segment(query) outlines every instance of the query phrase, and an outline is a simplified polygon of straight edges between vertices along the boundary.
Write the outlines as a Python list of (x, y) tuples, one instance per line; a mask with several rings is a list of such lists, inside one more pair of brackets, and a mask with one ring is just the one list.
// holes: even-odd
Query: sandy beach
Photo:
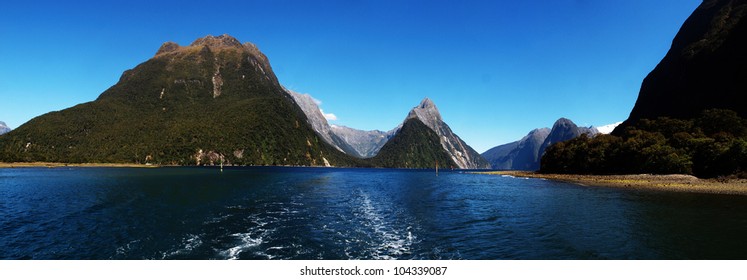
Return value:
[(747, 195), (747, 179), (702, 179), (689, 175), (682, 175), (678, 174), (668, 175), (652, 175), (648, 174), (630, 175), (583, 175), (561, 174), (545, 174), (523, 171), (492, 171), (488, 172), (477, 172), (478, 174), (501, 175), (531, 178), (537, 178), (575, 183), (581, 185), (592, 187), (610, 187), (632, 189), (641, 189), (701, 193), (726, 194)]

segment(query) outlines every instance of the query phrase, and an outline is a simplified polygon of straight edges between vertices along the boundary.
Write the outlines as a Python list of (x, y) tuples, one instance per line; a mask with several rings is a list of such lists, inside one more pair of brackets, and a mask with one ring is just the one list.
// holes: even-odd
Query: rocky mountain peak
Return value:
[(177, 43), (169, 41), (170, 42), (165, 42), (159, 49), (156, 54), (156, 55), (160, 55), (160, 54), (172, 52), (178, 50), (180, 47)]
[(183, 46), (171, 41), (163, 43), (155, 55), (157, 56), (170, 53), (188, 51), (190, 50), (195, 51), (209, 50), (213, 52), (217, 52), (230, 49), (247, 51), (258, 57), (262, 60), (266, 60), (266, 58), (254, 44), (247, 42), (242, 44), (238, 39), (224, 33), (223, 35), (217, 36), (208, 35), (197, 39), (188, 46)]
[(443, 120), (438, 109), (433, 101), (426, 97), (421, 101), (419, 105), (413, 108), (409, 113), (405, 121), (406, 122), (411, 119), (418, 119), (429, 128), (435, 132), (439, 138), (442, 146), (447, 152), (456, 165), (460, 168), (467, 169), (488, 168), (489, 164), (476, 152), (457, 136), (453, 132)]
[(432, 108), (436, 110), (438, 109), (436, 107), (432, 100), (427, 97), (425, 97), (421, 102), (418, 107), (422, 109), (431, 108)]
[(421, 101), (419, 105), (413, 108), (408, 115), (407, 119), (413, 118), (417, 118), (420, 120), (430, 128), (435, 131), (439, 131), (442, 118), (438, 109), (433, 101), (426, 97)]
[[(547, 137), (544, 142), (540, 148), (539, 158), (540, 158), (546, 149), (553, 144), (569, 140), (577, 137), (583, 134), (587, 134), (589, 136), (593, 136), (599, 133), (595, 127), (579, 127), (572, 121), (566, 118), (561, 118), (556, 121)], [(539, 168), (539, 165), (536, 167)]]
[(576, 127), (576, 124), (574, 123), (570, 120), (566, 118), (560, 118), (554, 123), (553, 128), (554, 129), (562, 127)]
[(231, 48), (240, 48), (244, 45), (237, 39), (229, 35), (223, 34), (224, 35), (216, 36), (208, 35), (204, 37), (196, 39), (190, 46), (194, 47), (195, 46), (206, 46), (214, 50), (216, 49)]
[[(206, 80), (202, 77), (190, 77), (189, 80), (193, 83), (207, 84), (212, 86), (213, 99), (219, 97), (223, 92), (224, 85), (232, 81), (226, 80), (226, 67), (233, 67), (233, 74), (241, 68), (254, 68), (254, 72), (263, 79), (272, 83), (276, 86), (280, 86), (267, 58), (254, 44), (248, 42), (242, 43), (237, 39), (229, 35), (224, 34), (219, 36), (208, 35), (197, 39), (187, 46), (183, 46), (171, 41), (162, 44), (153, 59), (166, 59), (167, 70), (182, 69), (188, 70), (193, 68), (182, 65), (178, 67), (174, 65), (185, 63), (204, 63), (213, 64), (211, 74)], [(121, 78), (125, 80), (130, 78), (132, 71), (126, 71)], [(175, 80), (175, 84), (185, 84), (187, 80), (180, 78)], [(242, 80), (252, 76), (245, 72), (239, 76)], [(168, 91), (164, 86), (164, 91)]]

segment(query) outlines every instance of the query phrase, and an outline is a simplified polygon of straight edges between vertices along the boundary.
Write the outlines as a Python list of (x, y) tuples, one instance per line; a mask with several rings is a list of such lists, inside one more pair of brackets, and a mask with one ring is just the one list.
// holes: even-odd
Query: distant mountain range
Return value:
[(360, 158), (369, 158), (375, 156), (381, 148), (396, 132), (401, 127), (398, 127), (388, 132), (384, 132), (376, 130), (370, 131), (359, 130), (342, 126), (330, 125), (322, 113), (315, 100), (310, 94), (302, 94), (287, 90), (306, 115), (309, 123), (317, 134), (325, 141), (339, 150), (349, 155)]
[(4, 122), (0, 121), (0, 135), (4, 134), (11, 131), (11, 130)]
[(343, 126), (331, 125), (331, 129), (333, 133), (345, 141), (348, 145), (354, 149), (354, 153), (349, 153), (352, 155), (363, 158), (370, 158), (376, 155), (379, 151), (388, 141), (401, 127), (401, 125), (393, 129), (386, 132), (378, 130), (365, 131)]
[(84, 163), (147, 163), (177, 165), (211, 165), (215, 164), (321, 166), (360, 166), (430, 168), (437, 164), (449, 168), (487, 168), (489, 164), (450, 129), (431, 100), (427, 98), (411, 111), (401, 125), (387, 132), (358, 130), (329, 124), (311, 95), (296, 93), (281, 86), (266, 57), (251, 43), (242, 43), (228, 35), (200, 37), (187, 47), (171, 42), (164, 43), (151, 59), (123, 73), (118, 83), (101, 94), (96, 100), (39, 116), (0, 138), (0, 161), (34, 161)]
[[(575, 138), (583, 134), (593, 136), (601, 132), (595, 127), (579, 127), (569, 119), (563, 118), (559, 118), (554, 124), (552, 128), (541, 128), (532, 130), (524, 137), (520, 140), (492, 148), (481, 155), (490, 163), (492, 169), (507, 170), (522, 170), (533, 171), (540, 169), (540, 160), (546, 149), (553, 144)], [(606, 132), (614, 128), (615, 124), (604, 126)]]
[[(423, 99), (420, 104), (411, 110), (401, 125), (387, 132), (375, 130), (371, 131), (364, 131), (342, 126), (330, 126), (313, 98), (307, 94), (301, 94), (288, 91), (306, 114), (309, 122), (318, 135), (326, 142), (349, 155), (361, 158), (371, 158), (370, 162), (373, 166), (411, 168), (431, 168), (438, 162), (445, 168), (478, 169), (490, 168), (487, 161), (457, 136), (443, 120), (435, 104), (428, 98)], [(430, 131), (420, 131), (424, 129)]]

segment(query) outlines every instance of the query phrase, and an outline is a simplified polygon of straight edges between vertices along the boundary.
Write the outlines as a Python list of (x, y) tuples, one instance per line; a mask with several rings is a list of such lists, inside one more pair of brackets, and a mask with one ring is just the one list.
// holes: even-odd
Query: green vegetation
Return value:
[(125, 71), (117, 84), (105, 91), (94, 101), (37, 117), (0, 138), (0, 162), (86, 164), (219, 165), (245, 165), (340, 166), (363, 167), (372, 166), (414, 168), (433, 168), (437, 161), (442, 168), (457, 167), (442, 146), (436, 133), (418, 120), (407, 121), (400, 133), (385, 145), (377, 157), (365, 160), (346, 155), (325, 142), (314, 132), (303, 112), (278, 82), (265, 57), (254, 48), (238, 44), (235, 39), (209, 37), (195, 41), (205, 43), (181, 47), (167, 44), (167, 50), (131, 70)]
[(747, 177), (747, 120), (740, 118), (734, 111), (718, 109), (705, 110), (697, 119), (685, 120), (662, 117), (652, 120), (644, 119), (626, 128), (619, 136), (611, 135), (601, 135), (591, 138), (584, 136), (556, 144), (547, 149), (541, 161), (541, 173), (606, 174), (690, 174), (703, 178), (709, 178), (734, 175), (742, 178)]
[[(97, 100), (37, 117), (10, 133), (0, 137), (0, 161), (7, 162), (118, 163), (148, 163), (166, 165), (218, 164), (222, 158), (227, 164), (248, 165), (325, 165), (325, 158), (330, 164), (340, 166), (363, 165), (360, 161), (347, 156), (323, 142), (306, 123), (306, 117), (287, 95), (271, 73), (267, 73), (251, 62), (252, 54), (240, 48), (222, 50), (215, 53), (205, 46), (200, 51), (178, 52), (160, 55), (124, 73), (119, 83), (104, 92)], [(222, 82), (219, 96), (214, 96), (213, 81), (218, 71)]]
[(407, 120), (397, 134), (384, 145), (376, 156), (369, 160), (375, 166), (397, 168), (434, 168), (437, 161), (440, 168), (457, 168), (457, 166), (444, 149), (441, 144), (438, 135), (421, 121), (415, 117)]

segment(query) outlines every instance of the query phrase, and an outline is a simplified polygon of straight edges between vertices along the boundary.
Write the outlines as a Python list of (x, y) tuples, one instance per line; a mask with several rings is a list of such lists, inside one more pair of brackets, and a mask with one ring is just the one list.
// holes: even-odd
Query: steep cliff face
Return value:
[(674, 39), (671, 48), (663, 59), (644, 80), (636, 103), (628, 119), (617, 131), (642, 119), (654, 119), (661, 116), (689, 119), (695, 117), (706, 109), (716, 108), (729, 109), (737, 112), (742, 118), (747, 116), (747, 1), (739, 0), (705, 0), (684, 23)]
[(367, 158), (364, 156), (345, 139), (339, 136), (333, 128), (327, 121), (319, 107), (316, 100), (308, 94), (302, 94), (286, 89), (287, 92), (292, 96), (296, 103), (302, 110), (307, 117), (307, 121), (312, 128), (322, 140), (334, 147), (338, 150), (349, 155), (360, 158)]
[(293, 99), (279, 84), (266, 57), (251, 43), (242, 43), (228, 35), (202, 37), (186, 47), (170, 42), (163, 44), (154, 57), (123, 74), (119, 82), (104, 92), (94, 101), (37, 117), (0, 139), (0, 161), (103, 162), (145, 162), (167, 164), (200, 164), (221, 162), (248, 165), (347, 165), (349, 157), (320, 140)]

